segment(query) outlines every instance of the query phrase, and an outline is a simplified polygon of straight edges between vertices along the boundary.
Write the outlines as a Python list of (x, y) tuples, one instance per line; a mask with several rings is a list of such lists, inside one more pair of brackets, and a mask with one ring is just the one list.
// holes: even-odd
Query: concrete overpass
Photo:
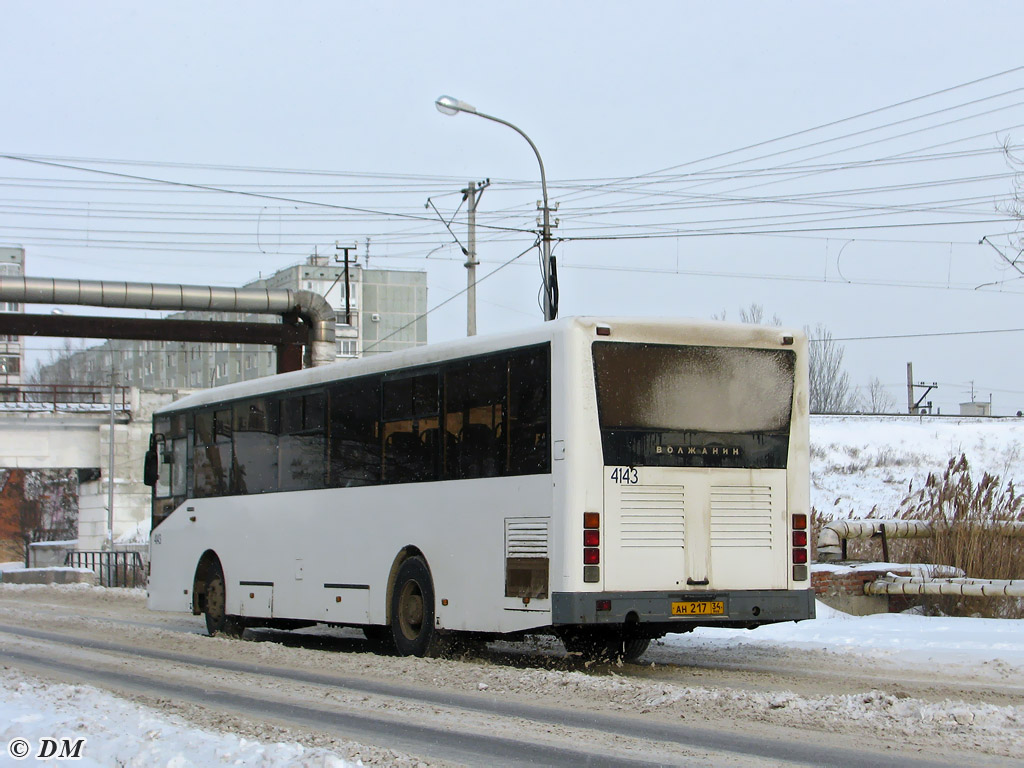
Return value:
[(173, 390), (142, 390), (126, 387), (117, 388), (114, 405), (114, 464), (112, 473), (109, 465), (110, 429), (110, 388), (95, 387), (93, 397), (85, 397), (81, 391), (73, 395), (77, 402), (63, 402), (23, 399), (32, 395), (31, 388), (26, 387), (19, 402), (0, 402), (0, 467), (27, 469), (80, 469), (79, 504), (79, 550), (99, 550), (107, 539), (108, 482), (113, 475), (114, 495), (114, 538), (131, 530), (150, 516), (150, 491), (142, 482), (143, 456), (147, 448), (153, 410), (183, 394)]

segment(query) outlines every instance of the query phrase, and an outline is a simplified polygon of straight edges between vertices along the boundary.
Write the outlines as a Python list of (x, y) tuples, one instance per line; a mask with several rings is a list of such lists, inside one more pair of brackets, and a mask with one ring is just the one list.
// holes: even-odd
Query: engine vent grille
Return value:
[(632, 548), (683, 548), (685, 536), (685, 495), (683, 485), (638, 485), (622, 488), (620, 499), (621, 546)]
[(505, 518), (505, 558), (547, 558), (549, 554), (548, 542), (549, 538), (549, 518)]
[(773, 541), (772, 490), (767, 486), (711, 486), (711, 547), (716, 548), (762, 548), (771, 549)]

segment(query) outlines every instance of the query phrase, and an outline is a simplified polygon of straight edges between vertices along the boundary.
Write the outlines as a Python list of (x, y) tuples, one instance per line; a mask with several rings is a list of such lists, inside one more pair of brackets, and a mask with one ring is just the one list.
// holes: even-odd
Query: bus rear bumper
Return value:
[[(750, 627), (770, 623), (811, 619), (815, 617), (814, 593), (809, 589), (794, 590), (730, 590), (697, 592), (552, 592), (552, 625), (559, 626), (658, 625), (660, 632), (685, 631), (696, 626), (719, 626)], [(688, 607), (715, 610), (721, 602), (721, 613), (705, 613), (682, 615), (673, 615), (673, 605), (699, 603)]]

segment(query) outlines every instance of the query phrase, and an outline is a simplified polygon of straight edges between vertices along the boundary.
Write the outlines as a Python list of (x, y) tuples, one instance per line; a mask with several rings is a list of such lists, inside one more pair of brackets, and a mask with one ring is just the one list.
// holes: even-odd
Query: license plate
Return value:
[(671, 605), (671, 615), (676, 616), (724, 615), (725, 612), (724, 607), (724, 601), (688, 601), (686, 602), (673, 602)]

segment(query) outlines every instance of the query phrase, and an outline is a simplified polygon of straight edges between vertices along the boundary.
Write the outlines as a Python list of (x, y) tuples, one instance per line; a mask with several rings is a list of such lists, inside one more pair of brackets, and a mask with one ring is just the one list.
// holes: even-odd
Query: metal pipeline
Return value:
[(4, 276), (0, 274), (0, 301), (28, 303), (46, 303), (176, 311), (210, 311), (285, 315), (295, 312), (309, 327), (309, 340), (306, 351), (307, 365), (317, 366), (336, 361), (334, 311), (321, 295), (308, 290), (235, 288), (204, 286)]
[(884, 578), (865, 584), (864, 589), (866, 595), (953, 595), (975, 597), (1024, 597), (1024, 580), (992, 580), (969, 578), (945, 578), (903, 577), (890, 573)]
[[(817, 554), (819, 561), (826, 561), (840, 559), (842, 551), (842, 540), (847, 539), (868, 539), (881, 534), (884, 524), (886, 538), (931, 538), (937, 530), (945, 528), (945, 524), (921, 520), (883, 519), (862, 519), (858, 520), (833, 520), (824, 525), (818, 536), (817, 543)], [(1024, 537), (1024, 522), (996, 520), (972, 523), (1000, 535), (1014, 537)]]

